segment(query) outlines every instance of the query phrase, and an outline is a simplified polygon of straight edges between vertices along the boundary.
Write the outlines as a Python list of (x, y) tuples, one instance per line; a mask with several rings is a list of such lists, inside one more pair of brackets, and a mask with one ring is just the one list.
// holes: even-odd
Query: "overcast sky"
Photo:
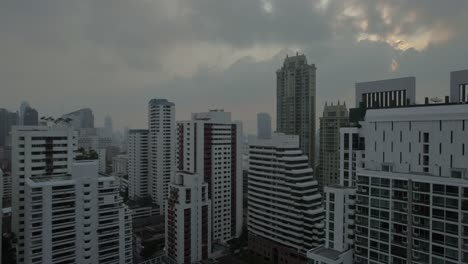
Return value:
[(317, 118), (321, 115), (325, 101), (332, 102), (345, 100), (348, 106), (354, 106), (354, 82), (416, 75), (417, 98), (449, 95), (449, 71), (468, 68), (468, 0), (196, 0), (2, 0), (0, 4), (0, 107), (15, 111), (25, 99), (43, 115), (58, 115), (88, 106), (94, 110), (97, 125), (101, 125), (106, 115), (112, 116), (116, 127), (142, 128), (147, 124), (147, 102), (152, 98), (166, 98), (176, 103), (177, 119), (188, 119), (191, 113), (216, 108), (222, 108), (233, 113), (233, 117), (244, 122), (244, 130), (254, 133), (256, 112), (270, 112), (275, 118), (275, 73), (287, 54), (305, 53), (309, 62), (317, 65)]

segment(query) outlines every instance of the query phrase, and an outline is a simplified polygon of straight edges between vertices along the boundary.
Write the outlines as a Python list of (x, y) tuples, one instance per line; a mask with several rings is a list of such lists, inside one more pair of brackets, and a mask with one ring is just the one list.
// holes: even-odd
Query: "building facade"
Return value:
[(349, 122), (348, 111), (345, 104), (340, 104), (339, 101), (337, 105), (329, 105), (325, 104), (323, 115), (320, 119), (320, 147), (319, 162), (316, 173), (318, 182), (321, 187), (339, 184), (340, 179), (340, 172), (339, 168), (340, 158), (340, 128), (343, 127), (348, 126)]
[(167, 255), (179, 264), (187, 264), (196, 263), (210, 257), (211, 251), (211, 202), (209, 198), (209, 189), (208, 185), (200, 175), (184, 172), (177, 172), (174, 180), (170, 187), (170, 194), (168, 199), (165, 217), (166, 217), (166, 247)]
[(468, 263), (468, 250), (465, 246), (468, 241), (468, 227), (466, 219), (468, 215), (468, 181), (467, 171), (468, 167), (468, 156), (466, 147), (468, 143), (468, 104), (450, 104), (442, 103), (384, 109), (368, 110), (359, 133), (366, 141), (364, 166), (357, 169), (357, 189), (355, 263)]
[(82, 128), (94, 128), (94, 115), (91, 108), (84, 108), (64, 115), (63, 114), (62, 118), (69, 118), (71, 119), (70, 123), (74, 129), (79, 130)]
[(365, 151), (365, 142), (364, 137), (360, 135), (358, 127), (347, 127), (340, 129), (340, 157), (339, 164), (340, 182), (339, 182), (341, 186), (352, 187), (356, 187), (356, 169), (364, 166)]
[(212, 240), (223, 243), (241, 235), (243, 210), (242, 203), (242, 126), (240, 122), (231, 122), (231, 113), (220, 110), (213, 110), (205, 113), (193, 113), (191, 121), (180, 121), (177, 125), (177, 170), (195, 173), (202, 175), (209, 188), (209, 195), (212, 205), (211, 227), (212, 233)]
[(315, 159), (316, 107), (316, 68), (314, 64), (307, 64), (306, 55), (298, 55), (286, 58), (282, 67), (276, 72), (277, 78), (277, 130), (275, 131), (291, 135), (298, 135), (300, 138), (300, 147), (304, 154), (308, 157), (310, 166), (314, 169)]
[(25, 206), (25, 185), (26, 179), (36, 176), (48, 176), (53, 177), (56, 175), (71, 174), (71, 165), (73, 164), (76, 150), (76, 132), (72, 129), (64, 125), (59, 125), (55, 126), (14, 126), (12, 132), (12, 230), (15, 234), (17, 238), (17, 259), (18, 263), (24, 263), (25, 245)]
[(258, 113), (257, 116), (257, 137), (263, 139), (267, 139), (271, 138), (271, 132), (272, 134), (271, 127), (271, 116), (267, 113)]
[(71, 174), (51, 175), (37, 175), (25, 179), (25, 216), (24, 263), (110, 263), (132, 263), (131, 216), (128, 209), (122, 206), (113, 177), (102, 176), (98, 175), (98, 163), (94, 161), (77, 161), (73, 164)]
[(317, 247), (324, 242), (324, 210), (322, 206), (322, 196), (319, 191), (317, 182), (313, 177), (313, 170), (309, 166), (307, 157), (301, 152), (298, 136), (280, 134), (274, 134), (270, 140), (249, 138), (249, 169), (248, 176), (249, 180), (248, 191), (248, 242), (250, 250), (273, 263), (306, 263), (306, 252), (310, 249)]
[(164, 99), (154, 99), (149, 102), (148, 108), (148, 123), (149, 127), (148, 132), (148, 166), (149, 164), (148, 175), (149, 193), (154, 203), (163, 206), (168, 194), (168, 187), (175, 170), (176, 163), (175, 159), (176, 155), (176, 135), (175, 104)]
[(149, 186), (148, 173), (148, 163), (149, 165), (148, 157), (149, 147), (148, 130), (142, 129), (130, 129), (128, 135), (128, 150), (127, 154), (128, 160), (128, 191), (129, 199), (134, 200), (141, 198), (149, 197), (149, 191), (148, 184)]

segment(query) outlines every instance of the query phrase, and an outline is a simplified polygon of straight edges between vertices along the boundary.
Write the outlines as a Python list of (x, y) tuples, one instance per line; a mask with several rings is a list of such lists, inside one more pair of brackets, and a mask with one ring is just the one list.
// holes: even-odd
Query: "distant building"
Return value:
[(271, 138), (271, 118), (269, 114), (267, 113), (258, 113), (257, 116), (257, 137), (263, 139), (267, 139)]
[(451, 86), (450, 91), (450, 96), (451, 102), (459, 102), (468, 103), (468, 70), (460, 70), (462, 71), (457, 71), (451, 72), (450, 81), (451, 81), (450, 86)]
[(61, 117), (65, 118), (69, 118), (72, 119), (71, 123), (74, 129), (78, 130), (82, 128), (94, 128), (94, 116), (92, 110), (89, 108), (85, 108), (66, 114)]
[(190, 172), (202, 175), (209, 188), (209, 195), (212, 205), (212, 215), (211, 219), (212, 241), (223, 243), (240, 236), (242, 231), (243, 208), (242, 203), (242, 150), (243, 144), (242, 123), (231, 120), (231, 113), (220, 110), (213, 110), (209, 112), (192, 114), (192, 121), (178, 121), (177, 126), (177, 170)]
[(249, 155), (248, 216), (248, 243), (249, 249), (269, 262), (281, 264), (285, 263), (294, 264), (306, 263), (306, 252), (310, 249), (322, 245), (324, 238), (324, 210), (322, 206), (322, 196), (319, 191), (317, 182), (313, 177), (313, 172), (308, 163), (308, 158), (300, 151), (299, 138), (293, 135), (273, 134), (271, 139), (266, 140), (249, 137), (250, 151)]
[(316, 68), (314, 64), (309, 65), (305, 55), (298, 55), (285, 58), (283, 66), (276, 72), (277, 78), (277, 130), (275, 131), (291, 135), (298, 135), (300, 138), (300, 147), (304, 154), (308, 157), (310, 166), (315, 169), (315, 148), (316, 118)]
[(0, 108), (0, 148), (3, 148), (11, 145), (11, 138), (10, 134), (12, 127), (13, 126), (18, 125), (19, 120), (18, 115), (17, 113), (10, 112), (6, 109)]
[(3, 199), (3, 206), (6, 207), (11, 207), (12, 191), (12, 178), (10, 174), (5, 172), (3, 172), (3, 176), (1, 180), (3, 185), (3, 191), (2, 189)]
[(106, 149), (100, 149), (97, 151), (98, 155), (98, 162), (99, 160), (98, 166), (99, 164), (98, 169), (99, 173), (106, 173), (107, 169), (106, 156)]
[(142, 198), (149, 197), (149, 193), (148, 166), (149, 162), (148, 159), (149, 145), (148, 134), (148, 130), (144, 129), (129, 129), (128, 144), (128, 153), (127, 151), (128, 159), (128, 189), (129, 199), (134, 200)]
[(167, 202), (166, 217), (166, 247), (167, 255), (179, 264), (185, 264), (196, 263), (202, 260), (209, 258), (211, 253), (211, 223), (212, 219), (211, 214), (211, 202), (209, 198), (209, 187), (201, 175), (184, 172), (177, 172), (174, 180), (170, 187), (170, 194)]
[(337, 105), (329, 105), (325, 104), (323, 115), (320, 119), (320, 148), (319, 162), (317, 168), (316, 177), (321, 188), (325, 186), (334, 185), (338, 184), (340, 179), (339, 175), (340, 141), (340, 128), (343, 127), (348, 126), (349, 122), (348, 111), (345, 104), (340, 104), (339, 101)]
[(113, 158), (112, 165), (112, 170), (113, 174), (118, 176), (119, 177), (124, 175), (128, 175), (128, 156), (125, 154), (120, 154)]
[(26, 107), (24, 112), (23, 119), (23, 125), (28, 126), (37, 126), (39, 123), (39, 117), (38, 113), (36, 109), (30, 107)]
[(118, 193), (118, 188), (115, 184), (114, 177), (110, 177), (98, 175), (98, 165), (96, 161), (76, 161), (72, 166), (71, 174), (37, 175), (25, 179), (25, 206), (24, 255), (25, 263), (107, 263), (132, 263), (132, 224), (129, 210), (122, 206)]
[(149, 167), (148, 174), (148, 183), (149, 187), (148, 191), (154, 203), (163, 206), (168, 196), (168, 187), (172, 177), (174, 176), (176, 164), (176, 132), (175, 109), (175, 104), (165, 99), (152, 99), (148, 105), (148, 142), (149, 146), (148, 151), (148, 163)]
[(113, 138), (113, 125), (112, 118), (110, 116), (106, 116), (104, 122), (104, 127), (105, 133), (106, 133), (108, 137)]

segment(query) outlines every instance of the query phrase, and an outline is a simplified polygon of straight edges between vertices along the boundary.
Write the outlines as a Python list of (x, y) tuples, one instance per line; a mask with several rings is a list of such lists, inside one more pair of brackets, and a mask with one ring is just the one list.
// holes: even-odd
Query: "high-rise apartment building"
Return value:
[(365, 150), (365, 141), (363, 136), (359, 134), (359, 122), (362, 121), (368, 109), (388, 108), (415, 105), (416, 88), (415, 84), (416, 82), (415, 77), (406, 77), (404, 78), (392, 79), (375, 81), (356, 83), (355, 88), (356, 97), (355, 108), (350, 109), (349, 118), (349, 127), (340, 128), (340, 145), (339, 182), (341, 186), (356, 187), (356, 169), (364, 166)]
[(148, 130), (144, 129), (130, 129), (128, 135), (128, 150), (127, 154), (128, 160), (128, 191), (129, 199), (133, 200), (137, 200), (140, 198), (144, 198), (149, 197), (149, 191), (148, 184), (149, 186), (148, 173), (148, 151), (149, 144), (148, 135)]
[(357, 184), (355, 263), (468, 263), (468, 250), (465, 246), (468, 242), (468, 174), (468, 105), (456, 103), (427, 104), (423, 105), (405, 106), (395, 108), (367, 110), (365, 120), (360, 123), (359, 136), (365, 138), (364, 165), (356, 170)]
[(304, 154), (308, 156), (309, 163), (314, 169), (315, 159), (316, 107), (316, 68), (314, 64), (307, 64), (306, 55), (298, 55), (286, 58), (282, 67), (276, 72), (277, 78), (277, 132), (293, 135), (298, 135), (300, 138), (300, 147)]
[(249, 249), (273, 263), (306, 263), (306, 251), (322, 245), (324, 237), (324, 210), (322, 206), (322, 196), (319, 191), (317, 182), (313, 177), (313, 172), (308, 163), (308, 158), (302, 153), (299, 143), (299, 137), (294, 135), (274, 134), (271, 139), (263, 139), (249, 138), (249, 169), (248, 176), (249, 180), (248, 191), (248, 239)]
[(12, 136), (12, 184), (13, 191), (12, 196), (12, 230), (16, 235), (17, 241), (17, 259), (18, 263), (25, 263), (24, 255), (26, 250), (25, 245), (26, 234), (25, 233), (25, 213), (25, 187), (26, 179), (37, 176), (47, 176), (52, 178), (59, 175), (71, 174), (71, 166), (74, 161), (76, 146), (76, 132), (72, 129), (64, 125), (60, 125), (53, 126), (17, 126), (13, 127)]
[(271, 116), (267, 113), (258, 113), (257, 116), (257, 137), (261, 139), (267, 139), (271, 138), (271, 132), (272, 134), (271, 127)]
[(149, 164), (148, 175), (149, 193), (154, 203), (163, 206), (168, 196), (168, 188), (172, 177), (174, 177), (176, 162), (176, 134), (175, 107), (174, 103), (170, 102), (165, 99), (153, 99), (149, 102), (148, 109), (148, 145), (148, 166)]
[(320, 187), (335, 185), (339, 183), (340, 179), (339, 161), (340, 155), (340, 128), (348, 126), (349, 122), (348, 111), (345, 104), (340, 104), (339, 101), (337, 105), (329, 105), (325, 104), (323, 115), (320, 119), (320, 149), (319, 162), (316, 173)]
[(113, 177), (98, 175), (98, 162), (90, 160), (79, 160), (72, 165), (71, 174), (67, 173), (55, 175), (35, 175), (25, 179), (24, 194), (25, 211), (24, 220), (24, 263), (32, 264), (39, 263), (110, 263), (132, 263), (132, 235), (131, 216), (129, 210), (121, 205), (121, 200), (118, 194), (118, 188)]
[(170, 185), (169, 197), (167, 201), (167, 206), (165, 215), (166, 227), (165, 243), (166, 247), (167, 255), (179, 264), (186, 264), (197, 263), (202, 260), (209, 258), (211, 251), (211, 202), (209, 198), (209, 187), (201, 175), (185, 172), (177, 172), (173, 181)]
[(61, 117), (66, 118), (70, 118), (71, 120), (70, 124), (72, 124), (73, 128), (77, 130), (81, 129), (82, 128), (94, 128), (94, 116), (92, 110), (89, 108), (85, 108), (66, 114)]
[(208, 185), (212, 208), (211, 226), (212, 234), (212, 241), (225, 242), (235, 237), (239, 237), (242, 231), (242, 218), (243, 214), (242, 199), (242, 149), (243, 143), (242, 126), (240, 122), (231, 122), (231, 113), (220, 110), (213, 110), (206, 113), (192, 113), (192, 121), (181, 121), (177, 123), (177, 170), (195, 173), (203, 176), (205, 181)]
[(352, 188), (337, 185), (333, 186), (328, 186), (324, 187), (325, 223), (325, 245), (312, 249), (307, 252), (307, 256), (310, 264), (353, 264), (353, 258), (354, 231), (355, 223), (355, 211), (356, 189)]

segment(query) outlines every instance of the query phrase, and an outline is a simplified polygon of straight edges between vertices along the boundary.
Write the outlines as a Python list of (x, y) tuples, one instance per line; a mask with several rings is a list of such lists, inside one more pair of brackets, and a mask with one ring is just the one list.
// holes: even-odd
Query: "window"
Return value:
[(453, 143), (453, 131), (451, 131), (451, 143)]
[(423, 142), (425, 143), (429, 143), (429, 133), (425, 132), (423, 135)]
[(440, 120), (439, 123), (439, 128), (441, 132), (442, 130), (442, 120)]

